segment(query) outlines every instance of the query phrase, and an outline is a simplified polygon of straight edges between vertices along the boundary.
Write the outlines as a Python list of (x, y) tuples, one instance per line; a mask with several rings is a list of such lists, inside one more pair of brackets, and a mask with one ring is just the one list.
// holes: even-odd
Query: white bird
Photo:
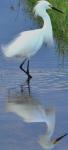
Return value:
[(54, 132), (55, 128), (55, 109), (53, 108), (46, 108), (37, 101), (38, 100), (33, 99), (33, 97), (29, 96), (25, 93), (26, 94), (19, 94), (17, 91), (16, 95), (13, 96), (13, 94), (11, 95), (9, 95), (8, 100), (7, 107), (6, 107), (8, 112), (14, 113), (18, 116), (20, 117), (27, 123), (39, 122), (46, 123), (47, 127), (45, 134), (41, 136), (40, 137), (38, 141), (41, 146), (45, 149), (50, 149), (54, 148), (57, 143), (64, 137), (67, 135), (68, 135), (68, 134), (65, 134), (56, 139), (52, 140), (52, 136)]
[[(57, 9), (51, 5), (48, 1), (44, 0), (39, 0), (41, 1), (38, 1), (33, 10), (33, 11), (35, 14), (35, 16), (40, 16), (43, 20), (44, 24), (43, 24), (42, 28), (33, 30), (25, 31), (20, 33), (15, 39), (5, 46), (3, 44), (2, 48), (4, 53), (6, 57), (13, 57), (15, 56), (22, 57), (23, 61), (24, 60), (20, 66), (20, 69), (25, 72), (28, 76), (29, 78), (33, 78), (32, 77), (29, 72), (29, 63), (30, 57), (37, 53), (37, 52), (41, 47), (43, 43), (44, 43), (49, 46), (53, 46), (54, 43), (53, 38), (53, 34), (51, 21), (49, 16), (47, 12), (47, 9), (53, 9), (58, 11), (62, 13), (64, 13), (61, 10)], [(27, 67), (27, 71), (26, 72), (23, 68), (23, 66), (26, 60), (28, 61)]]

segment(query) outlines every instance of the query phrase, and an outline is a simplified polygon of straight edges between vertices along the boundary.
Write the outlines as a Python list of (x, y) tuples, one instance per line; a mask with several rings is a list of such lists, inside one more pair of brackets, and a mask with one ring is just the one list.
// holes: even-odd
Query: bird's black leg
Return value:
[(29, 72), (29, 61), (28, 59), (27, 68), (28, 80), (32, 78), (32, 77)]
[(28, 75), (28, 80), (32, 78), (32, 77), (29, 73), (29, 60), (27, 66), (27, 70), (26, 72), (23, 68), (23, 66), (27, 59), (25, 59), (20, 66), (20, 69), (25, 73)]
[(25, 59), (20, 66), (20, 68), (23, 72), (27, 74), (27, 73), (23, 68), (23, 66), (26, 61), (26, 59)]
[(29, 76), (29, 61), (28, 59), (27, 66), (27, 72)]

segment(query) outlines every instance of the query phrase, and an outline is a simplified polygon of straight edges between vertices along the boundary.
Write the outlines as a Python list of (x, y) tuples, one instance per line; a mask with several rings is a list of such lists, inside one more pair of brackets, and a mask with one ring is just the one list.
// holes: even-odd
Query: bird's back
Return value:
[(41, 46), (43, 41), (43, 38), (41, 34), (41, 29), (36, 29), (38, 30), (33, 30), (22, 32), (17, 36), (19, 37), (17, 37), (7, 45), (6, 46), (2, 46), (3, 51), (6, 56), (7, 57), (20, 56), (25, 57), (29, 57), (34, 54), (35, 54), (38, 49), (40, 49)]

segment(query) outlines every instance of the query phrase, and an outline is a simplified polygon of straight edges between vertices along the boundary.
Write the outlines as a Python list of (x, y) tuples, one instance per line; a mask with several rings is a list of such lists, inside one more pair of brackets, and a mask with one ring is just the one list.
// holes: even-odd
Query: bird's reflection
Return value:
[(42, 147), (46, 149), (50, 149), (54, 148), (54, 147), (58, 141), (60, 141), (63, 137), (67, 135), (68, 134), (64, 134), (64, 135), (60, 137), (55, 140), (52, 140), (52, 136), (54, 132), (55, 128), (55, 109), (53, 108), (45, 108), (45, 106), (41, 105), (34, 97), (28, 94), (26, 90), (23, 89), (22, 93), (20, 90), (19, 92), (17, 91), (13, 92), (13, 91), (9, 93), (8, 97), (7, 110), (9, 112), (15, 113), (16, 115), (20, 117), (27, 123), (38, 122), (42, 122), (46, 123), (47, 127), (46, 133), (44, 135), (40, 136), (38, 142), (39, 140), (39, 143)]
[(24, 87), (27, 86), (28, 92), (30, 96), (31, 90), (30, 83), (31, 79), (29, 78), (27, 78), (27, 79), (24, 83), (20, 85), (21, 93), (25, 92), (24, 91)]

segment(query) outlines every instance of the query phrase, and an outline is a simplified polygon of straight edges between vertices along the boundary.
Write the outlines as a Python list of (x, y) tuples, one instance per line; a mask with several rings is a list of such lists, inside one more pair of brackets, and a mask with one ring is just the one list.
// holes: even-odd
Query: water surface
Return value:
[[(24, 90), (27, 95), (28, 93), (27, 99), (29, 95), (29, 89), (27, 84), (26, 81), (27, 78), (21, 70), (20, 72), (19, 66), (21, 62), (20, 60), (12, 59), (6, 59), (3, 55), (1, 49), (0, 50), (0, 146), (2, 150), (7, 149), (21, 150), (23, 147), (23, 150), (27, 149), (32, 150), (41, 150), (43, 149), (38, 142), (38, 137), (46, 132), (46, 125), (43, 123), (33, 123), (27, 124), (27, 123), (23, 121), (23, 119), (16, 114), (12, 112), (7, 111), (7, 104), (10, 97), (12, 97), (12, 101), (13, 99), (13, 95), (18, 96), (18, 99), (22, 98), (24, 94), (23, 92)], [(63, 60), (63, 57), (60, 57), (57, 52), (56, 49), (46, 49), (45, 45), (43, 45), (43, 46), (39, 52), (31, 59), (30, 66), (30, 71), (33, 77), (31, 81), (30, 82), (30, 95), (33, 99), (33, 101), (37, 101), (46, 108), (48, 108), (53, 107), (56, 111), (56, 127), (53, 136), (56, 137), (68, 132), (68, 100), (68, 69), (68, 60), (67, 55)], [(9, 42), (12, 39), (20, 32), (25, 30), (29, 30), (31, 28), (38, 28), (37, 24), (32, 20), (26, 12), (23, 5), (23, 12), (20, 12), (19, 16), (15, 21), (15, 19), (17, 12), (11, 11), (10, 8), (10, 4), (9, 0), (6, 1), (2, 0), (0, 3), (0, 44)], [(67, 150), (68, 146), (67, 141), (68, 141), (68, 137), (67, 137), (61, 141), (55, 148), (55, 150)]]

